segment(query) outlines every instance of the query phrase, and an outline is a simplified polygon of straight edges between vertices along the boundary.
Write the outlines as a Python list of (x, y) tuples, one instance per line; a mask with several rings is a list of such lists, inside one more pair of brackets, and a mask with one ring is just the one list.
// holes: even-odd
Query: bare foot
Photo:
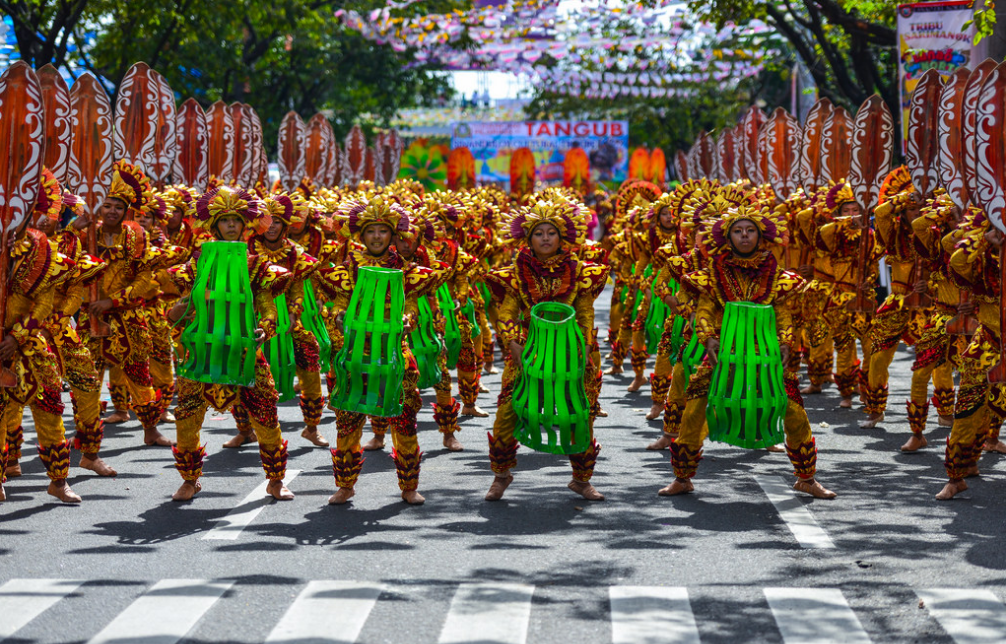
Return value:
[(954, 417), (952, 416), (944, 416), (940, 415), (938, 421), (938, 427), (953, 427)]
[(175, 493), (171, 497), (173, 502), (179, 502), (190, 501), (195, 495), (201, 491), (201, 483), (198, 481), (184, 481)]
[(861, 420), (858, 424), (859, 428), (869, 429), (877, 427), (877, 425), (884, 421), (885, 417), (884, 413), (875, 413), (869, 415), (867, 419)]
[(128, 411), (115, 411), (104, 419), (104, 423), (108, 425), (119, 424), (130, 421), (130, 415)]
[(480, 382), (479, 385), (479, 393), (490, 393), (490, 391), (487, 386)]
[(385, 445), (384, 437), (376, 435), (362, 447), (364, 451), (376, 451), (384, 449)]
[(502, 477), (497, 475), (485, 497), (485, 501), (497, 501), (501, 499), (505, 491), (513, 481), (513, 476), (508, 474)]
[(597, 417), (603, 418), (607, 418), (608, 416), (608, 412), (602, 408), (597, 412)]
[(639, 390), (647, 382), (645, 376), (641, 375), (636, 375), (632, 382), (628, 385), (627, 390), (629, 392), (635, 392)]
[(603, 372), (604, 375), (617, 375), (621, 374), (625, 371), (622, 366), (617, 366), (613, 365), (608, 369)]
[(567, 487), (574, 492), (580, 495), (585, 499), (591, 501), (602, 501), (605, 499), (604, 495), (595, 489), (589, 482), (585, 482), (573, 480), (569, 483)]
[(284, 484), (282, 480), (270, 480), (266, 489), (267, 493), (277, 500), (283, 501), (294, 500), (294, 495)]
[(355, 494), (355, 490), (352, 488), (339, 488), (336, 493), (329, 497), (328, 504), (333, 505), (341, 505), (347, 503)]
[(448, 451), (455, 452), (463, 451), (463, 447), (454, 434), (454, 431), (449, 433), (444, 433), (443, 438), (443, 445)]
[(144, 429), (144, 444), (148, 446), (154, 446), (171, 447), (174, 443), (168, 439), (155, 429)]
[(839, 407), (845, 409), (850, 409), (853, 405), (853, 401), (851, 397), (842, 398), (839, 404)]
[(320, 433), (316, 426), (307, 426), (301, 433), (301, 437), (312, 443), (313, 445), (321, 447), (328, 447), (330, 444)]
[(817, 394), (822, 392), (822, 387), (819, 385), (810, 384), (800, 390), (800, 394), (806, 395)]
[(799, 480), (794, 484), (793, 489), (800, 492), (803, 492), (819, 499), (832, 499), (836, 498), (837, 494), (825, 488), (814, 478), (809, 480)]
[(47, 493), (65, 503), (76, 504), (82, 501), (81, 497), (72, 491), (65, 479), (57, 481), (51, 481), (47, 489)]
[(22, 471), (21, 464), (17, 461), (8, 463), (8, 464), (5, 470), (5, 476), (8, 478), (16, 478), (22, 476)]
[(484, 373), (492, 375), (499, 373), (498, 369), (491, 363), (487, 363), (484, 367)]
[(425, 498), (415, 490), (411, 490), (407, 491), (403, 491), (401, 495), (402, 499), (407, 503), (411, 505), (421, 505), (425, 502)]
[(223, 448), (236, 448), (240, 447), (246, 443), (257, 443), (257, 437), (253, 429), (246, 432), (240, 432), (223, 444)]
[(658, 418), (663, 415), (664, 411), (664, 403), (655, 403), (651, 406), (651, 410), (647, 413), (646, 418), (648, 420), (654, 420)]
[(1006, 454), (1006, 444), (996, 438), (995, 440), (989, 440), (985, 442), (982, 449), (987, 452), (994, 452), (1002, 454)]
[(664, 496), (673, 496), (690, 493), (694, 491), (694, 486), (690, 479), (683, 479), (675, 478), (675, 480), (669, 485), (659, 490), (657, 495)]
[(469, 405), (465, 404), (462, 408), (460, 412), (462, 416), (473, 417), (478, 417), (483, 418), (488, 417), (488, 413), (482, 410), (478, 406), (473, 404)]
[(82, 454), (80, 459), (79, 466), (83, 469), (92, 471), (103, 477), (113, 477), (117, 475), (117, 471), (110, 467), (96, 454), (92, 455), (86, 454)]
[(962, 479), (951, 479), (936, 496), (936, 500), (949, 500), (959, 493), (968, 489), (966, 482)]
[(667, 449), (670, 447), (672, 440), (672, 435), (665, 433), (663, 433), (660, 438), (647, 446), (646, 449), (652, 451), (657, 451)]
[(778, 445), (770, 445), (765, 448), (767, 452), (774, 453), (781, 453), (786, 452), (784, 448), (777, 444)]
[(170, 423), (175, 423), (176, 419), (174, 415), (170, 411), (166, 410), (162, 412), (159, 418), (159, 422)]
[(964, 474), (964, 478), (971, 478), (976, 477), (981, 475), (977, 463), (966, 470)]
[(899, 449), (903, 452), (914, 452), (929, 445), (927, 440), (922, 434), (912, 434), (904, 445)]
[(6, 493), (4, 489), (2, 484), (0, 484), (0, 502), (2, 502), (6, 501)]

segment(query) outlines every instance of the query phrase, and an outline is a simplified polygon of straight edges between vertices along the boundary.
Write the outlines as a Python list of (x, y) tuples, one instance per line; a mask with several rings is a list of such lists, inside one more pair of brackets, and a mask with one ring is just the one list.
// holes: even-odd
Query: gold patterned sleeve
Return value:
[(716, 327), (716, 306), (714, 301), (708, 295), (702, 294), (698, 299), (695, 315), (695, 332), (701, 344), (705, 344), (709, 339), (718, 335)]
[(585, 341), (589, 347), (593, 336), (595, 311), (594, 308), (594, 298), (588, 293), (581, 293), (574, 301), (574, 308), (576, 316), (576, 320)]
[(109, 295), (114, 308), (133, 308), (142, 303), (144, 299), (157, 294), (158, 290), (158, 285), (152, 271), (144, 266), (129, 285), (118, 291)]
[(498, 310), (497, 330), (503, 341), (504, 347), (508, 346), (511, 341), (520, 342), (520, 325), (519, 318), (521, 309), (517, 300), (513, 293), (507, 292)]
[(794, 334), (793, 320), (789, 298), (780, 301), (776, 301), (773, 306), (775, 311), (776, 318), (777, 334), (780, 345), (792, 345)]
[(270, 293), (260, 291), (255, 293), (254, 300), (255, 310), (259, 317), (259, 327), (265, 330), (266, 334), (266, 341), (275, 336), (277, 327), (278, 311), (274, 300)]
[(304, 281), (298, 279), (293, 282), (287, 294), (287, 303), (289, 312), (292, 317), (299, 321), (304, 309)]

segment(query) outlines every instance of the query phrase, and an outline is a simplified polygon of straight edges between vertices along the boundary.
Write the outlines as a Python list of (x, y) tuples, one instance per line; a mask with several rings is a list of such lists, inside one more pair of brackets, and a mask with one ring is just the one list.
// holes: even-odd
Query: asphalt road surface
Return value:
[[(0, 642), (174, 642), (561, 643), (662, 643), (1006, 642), (1006, 548), (1002, 540), (1006, 463), (992, 453), (981, 458), (982, 477), (951, 503), (933, 500), (945, 480), (942, 462), (946, 430), (929, 423), (930, 448), (908, 456), (897, 451), (909, 432), (904, 410), (912, 354), (902, 349), (893, 366), (888, 420), (876, 430), (858, 430), (861, 410), (840, 410), (834, 387), (805, 400), (819, 447), (819, 479), (840, 495), (831, 502), (795, 496), (787, 456), (708, 443), (692, 495), (664, 499), (655, 493), (672, 478), (668, 454), (644, 451), (661, 426), (643, 417), (650, 405), (649, 386), (634, 395), (624, 392), (632, 374), (606, 379), (601, 400), (610, 417), (598, 420), (595, 433), (603, 447), (593, 482), (608, 500), (589, 504), (566, 489), (571, 470), (565, 458), (521, 450), (514, 482), (501, 503), (482, 501), (491, 481), (485, 436), (493, 418), (463, 420), (462, 453), (443, 451), (428, 404), (420, 415), (420, 443), (425, 455), (419, 486), (428, 503), (418, 508), (401, 503), (390, 453), (369, 453), (352, 504), (336, 508), (325, 504), (335, 489), (329, 453), (300, 439), (301, 417), (294, 401), (281, 406), (280, 419), (290, 441), (289, 485), (298, 498), (286, 503), (266, 501), (257, 449), (222, 450), (235, 425), (230, 415), (208, 415), (203, 435), (208, 449), (201, 494), (191, 504), (173, 504), (169, 498), (180, 482), (168, 449), (144, 447), (138, 422), (108, 428), (103, 456), (121, 472), (113, 481), (73, 468), (71, 485), (85, 500), (78, 508), (51, 502), (27, 417), (24, 476), (7, 482), (8, 501), (0, 506)], [(479, 404), (493, 414), (499, 375), (484, 378), (491, 391)], [(327, 411), (321, 430), (334, 441), (334, 417)], [(599, 311), (598, 325), (606, 326), (606, 311)]]

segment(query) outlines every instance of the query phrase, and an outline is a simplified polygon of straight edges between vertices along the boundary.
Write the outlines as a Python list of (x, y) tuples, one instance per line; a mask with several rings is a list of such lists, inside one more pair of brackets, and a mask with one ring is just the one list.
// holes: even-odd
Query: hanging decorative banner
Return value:
[(467, 147), (475, 157), (477, 180), (481, 183), (506, 183), (510, 175), (510, 157), (514, 150), (525, 146), (533, 153), (536, 167), (537, 180), (559, 182), (563, 180), (565, 155), (573, 148), (582, 148), (588, 156), (592, 184), (603, 180), (620, 182), (626, 179), (628, 167), (628, 121), (526, 121), (522, 122), (478, 122), (458, 123), (453, 126), (451, 148)]
[(918, 82), (927, 70), (936, 69), (945, 82), (959, 67), (969, 66), (974, 38), (974, 25), (963, 28), (973, 17), (972, 0), (945, 0), (898, 5), (897, 24), (899, 51), (899, 78), (901, 107), (902, 147), (907, 137), (907, 132), (912, 95)]

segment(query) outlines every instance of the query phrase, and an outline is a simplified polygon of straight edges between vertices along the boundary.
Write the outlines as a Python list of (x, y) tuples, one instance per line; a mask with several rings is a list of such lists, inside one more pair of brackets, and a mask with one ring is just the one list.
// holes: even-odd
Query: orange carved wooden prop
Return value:
[(535, 162), (533, 154), (527, 147), (522, 147), (517, 149), (512, 153), (510, 161), (510, 170), (511, 192), (519, 196), (527, 194), (534, 190), (536, 174)]
[(354, 189), (364, 177), (366, 150), (366, 141), (363, 133), (359, 126), (354, 125), (345, 138), (343, 158), (343, 183)]
[(649, 168), (650, 160), (649, 152), (645, 148), (637, 147), (632, 153), (629, 160), (628, 171), (628, 178), (632, 179), (649, 180), (650, 172)]
[(254, 172), (259, 154), (253, 147), (253, 127), (250, 106), (242, 103), (234, 103), (229, 106), (234, 132), (234, 148), (232, 172), (232, 177), (239, 186), (248, 189), (252, 189), (255, 179)]
[(981, 205), (977, 199), (978, 187), (977, 134), (977, 122), (979, 98), (986, 80), (998, 65), (990, 59), (986, 59), (973, 70), (965, 87), (964, 104), (964, 118), (962, 124), (963, 144), (963, 165), (965, 185), (972, 203), (976, 205)]
[(877, 206), (880, 187), (891, 169), (893, 158), (893, 146), (894, 142), (893, 119), (888, 108), (880, 96), (875, 94), (868, 98), (857, 112), (852, 137), (850, 170), (848, 176), (849, 182), (857, 201), (865, 211), (870, 211)]
[(695, 162), (698, 176), (711, 179), (716, 178), (717, 167), (715, 142), (707, 132), (702, 132), (699, 137), (694, 147), (696, 151)]
[(745, 171), (747, 178), (756, 184), (764, 184), (763, 167), (758, 143), (761, 126), (767, 121), (765, 114), (756, 106), (750, 106), (741, 123), (742, 133), (742, 144), (744, 149), (743, 158)]
[(363, 177), (365, 181), (376, 182), (377, 162), (376, 155), (374, 147), (367, 147), (364, 158), (364, 164)]
[(939, 173), (942, 178), (942, 183), (953, 202), (963, 211), (969, 203), (969, 197), (964, 178), (963, 138), (964, 96), (971, 70), (965, 67), (957, 69), (944, 86), (940, 94), (938, 113), (938, 143), (939, 150), (938, 159)]
[(473, 155), (467, 147), (461, 147), (450, 150), (447, 160), (447, 181), (449, 189), (456, 190), (475, 187), (475, 160)]
[(567, 152), (564, 158), (563, 167), (563, 186), (571, 188), (581, 194), (586, 194), (590, 188), (590, 169), (589, 158), (585, 150), (579, 147), (574, 147)]
[(720, 181), (726, 183), (731, 183), (739, 179), (739, 162), (737, 144), (734, 128), (725, 128), (717, 140), (717, 175)]
[[(647, 179), (663, 190), (666, 188), (666, 183), (665, 178), (667, 167), (665, 153), (659, 148), (655, 148), (651, 151), (650, 160), (650, 175)], [(588, 161), (588, 173), (589, 171), (589, 159)]]
[(328, 139), (326, 125), (327, 119), (322, 113), (316, 113), (307, 123), (305, 161), (305, 175), (318, 185), (324, 185), (327, 174), (328, 152), (328, 147), (331, 143)]
[(59, 72), (51, 65), (47, 64), (38, 70), (37, 75), (42, 95), (45, 119), (45, 153), (44, 164), (61, 184), (65, 186), (69, 168), (70, 148), (72, 140), (72, 130), (69, 89)]
[(177, 145), (177, 115), (174, 92), (164, 77), (160, 74), (152, 72), (158, 84), (158, 99), (157, 122), (155, 133), (154, 163), (149, 170), (149, 174), (157, 187), (162, 190), (165, 185), (172, 183), (178, 150)]
[[(385, 178), (386, 183), (392, 183), (397, 179), (400, 171), (402, 154), (404, 149), (404, 142), (396, 130), (392, 129), (387, 132), (380, 151), (380, 159), (381, 171)], [(474, 173), (471, 178), (474, 186), (475, 176)]]
[(831, 114), (833, 108), (831, 102), (826, 98), (821, 98), (814, 105), (808, 113), (803, 128), (801, 146), (799, 170), (801, 184), (808, 195), (812, 194), (819, 188), (827, 183), (823, 176), (823, 135), (826, 123)]
[(200, 192), (205, 190), (209, 178), (208, 159), (208, 135), (205, 114), (202, 108), (194, 98), (190, 98), (183, 102), (176, 116), (176, 132), (177, 152), (174, 175), (178, 180)]
[(233, 180), (234, 146), (234, 132), (232, 116), (228, 106), (222, 101), (217, 101), (205, 112), (207, 129), (207, 159), (209, 175), (224, 183)]
[(767, 164), (767, 179), (779, 201), (785, 201), (799, 186), (799, 173), (800, 143), (802, 136), (800, 125), (794, 117), (781, 108), (777, 108), (764, 127), (765, 135), (765, 148)]
[(853, 120), (845, 109), (840, 106), (834, 106), (825, 123), (822, 138), (821, 178), (825, 186), (829, 181), (837, 182), (848, 178), (851, 164), (851, 150), (853, 126)]
[(937, 69), (929, 69), (920, 77), (911, 97), (906, 142), (906, 162), (915, 188), (925, 197), (930, 196), (940, 183), (940, 175), (938, 163), (938, 116), (939, 100), (943, 85), (942, 77)]
[(150, 171), (156, 161), (155, 140), (157, 133), (160, 104), (160, 84), (153, 71), (143, 62), (137, 62), (127, 72), (120, 83), (115, 103), (115, 125), (113, 135), (114, 152), (116, 159), (124, 159), (138, 166), (146, 172)]
[(278, 161), (280, 182), (284, 190), (291, 192), (297, 188), (305, 174), (305, 145), (306, 127), (301, 117), (295, 111), (289, 111), (284, 117), (280, 126), (278, 144)]
[(678, 150), (673, 157), (673, 162), (675, 173), (680, 182), (685, 182), (689, 181), (691, 176), (689, 171), (688, 162), (688, 158), (685, 152)]

